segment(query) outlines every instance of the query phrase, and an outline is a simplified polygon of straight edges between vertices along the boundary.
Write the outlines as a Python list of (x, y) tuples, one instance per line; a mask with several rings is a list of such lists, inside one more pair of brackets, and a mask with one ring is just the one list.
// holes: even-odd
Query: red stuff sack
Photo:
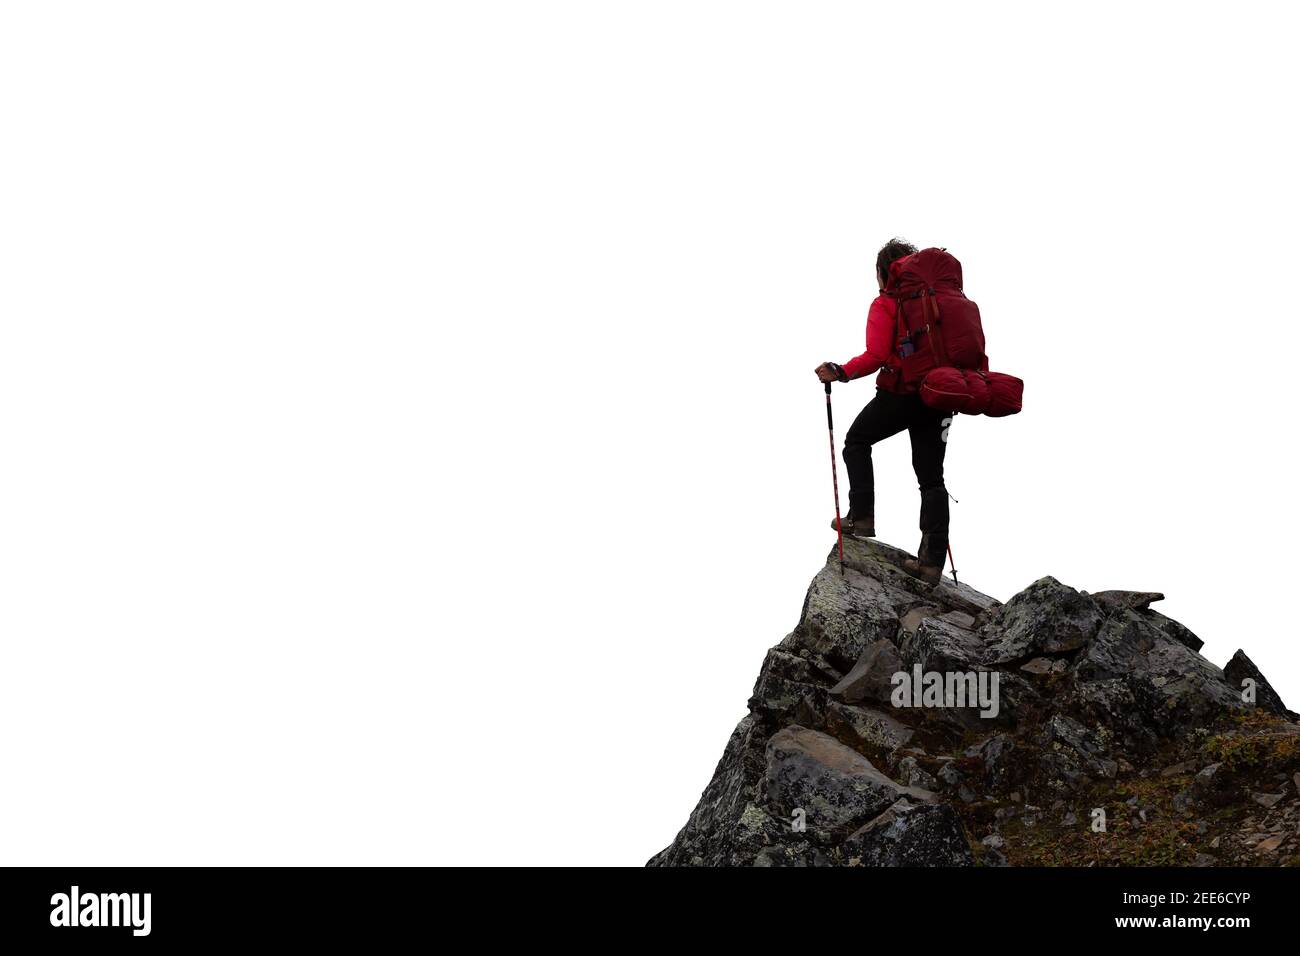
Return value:
[(919, 390), (920, 399), (928, 406), (942, 411), (973, 415), (985, 415), (991, 417), (1002, 417), (1018, 413), (1022, 407), (1023, 383), (1019, 378), (1002, 373), (981, 371), (941, 365), (925, 375)]

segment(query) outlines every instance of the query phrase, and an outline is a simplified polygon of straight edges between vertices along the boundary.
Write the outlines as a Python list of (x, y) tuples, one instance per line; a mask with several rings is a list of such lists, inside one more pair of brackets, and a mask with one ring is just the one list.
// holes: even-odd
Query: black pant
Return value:
[(948, 495), (944, 483), (943, 470), (947, 433), (953, 415), (927, 407), (916, 394), (899, 394), (878, 390), (875, 396), (859, 414), (846, 435), (843, 456), (849, 479), (850, 514), (857, 520), (874, 519), (874, 480), (871, 446), (906, 429), (910, 436), (913, 466), (921, 493), (920, 526), (922, 540), (918, 555), (924, 564), (942, 564), (946, 554), (949, 525)]

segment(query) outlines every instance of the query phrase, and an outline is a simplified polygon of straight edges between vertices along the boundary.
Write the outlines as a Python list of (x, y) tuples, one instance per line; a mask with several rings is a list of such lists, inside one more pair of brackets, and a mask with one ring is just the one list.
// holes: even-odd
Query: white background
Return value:
[[(11, 3), (0, 15), (0, 732), (0, 860), (21, 864), (441, 863), (642, 864), (684, 824), (746, 702), (765, 649), (786, 635), (833, 540), (823, 398), (811, 368), (860, 352), (876, 248), (893, 234), (952, 249), (983, 312), (993, 366), (1027, 380), (1025, 413), (1009, 420), (958, 419), (947, 456), (955, 554), (964, 579), (1004, 600), (1045, 573), (1079, 588), (1159, 589), (1218, 665), (1243, 646), (1293, 706), (1300, 706), (1300, 659), (1290, 598), (1300, 571), (1292, 490), (1297, 238), (1294, 23), (1280, 5), (660, 3)], [(877, 448), (880, 537), (914, 548), (917, 498), (903, 437)], [(873, 389), (859, 381), (834, 392), (841, 435)]]

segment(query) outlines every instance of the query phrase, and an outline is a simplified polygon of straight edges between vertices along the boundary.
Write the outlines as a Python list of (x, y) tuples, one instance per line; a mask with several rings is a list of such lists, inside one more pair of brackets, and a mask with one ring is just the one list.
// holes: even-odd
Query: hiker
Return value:
[(881, 371), (875, 396), (860, 412), (844, 439), (843, 458), (849, 478), (849, 511), (842, 522), (832, 519), (832, 529), (856, 537), (874, 537), (874, 480), (871, 446), (906, 429), (910, 438), (913, 466), (921, 492), (920, 527), (922, 535), (916, 558), (904, 561), (904, 571), (931, 584), (939, 583), (948, 549), (949, 510), (943, 470), (946, 442), (953, 415), (922, 403), (915, 385), (904, 382), (902, 374), (895, 374), (900, 358), (910, 354), (910, 339), (899, 339), (896, 300), (886, 293), (892, 264), (919, 251), (909, 243), (896, 237), (880, 249), (875, 266), (880, 293), (870, 305), (866, 333), (866, 351), (842, 365), (826, 361), (814, 370), (821, 383), (846, 382)]

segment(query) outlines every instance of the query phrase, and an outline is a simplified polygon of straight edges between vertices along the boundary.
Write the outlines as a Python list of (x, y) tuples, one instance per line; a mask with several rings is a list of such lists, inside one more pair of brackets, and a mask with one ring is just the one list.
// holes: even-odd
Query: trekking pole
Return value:
[(839, 557), (841, 575), (844, 575), (844, 558), (842, 525), (839, 505), (837, 472), (833, 431), (833, 420), (831, 400), (831, 393), (832, 387), (830, 382), (824, 383), (826, 398), (826, 405), (832, 470)]
[[(947, 545), (948, 556), (951, 569), (951, 573), (955, 584), (959, 583), (957, 577), (957, 572), (950, 542)], [(949, 498), (955, 503), (960, 503), (957, 499), (945, 490)]]

